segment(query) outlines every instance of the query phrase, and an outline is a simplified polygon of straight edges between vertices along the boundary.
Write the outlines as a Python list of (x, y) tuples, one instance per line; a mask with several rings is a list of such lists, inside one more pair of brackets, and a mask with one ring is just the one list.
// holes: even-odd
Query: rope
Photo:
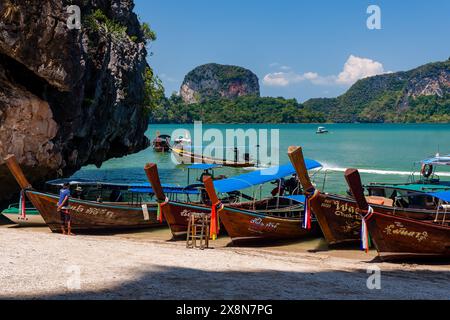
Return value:
[(157, 221), (161, 223), (163, 223), (164, 217), (163, 213), (163, 209), (170, 201), (168, 197), (167, 196), (163, 203), (158, 201), (157, 204), (158, 208), (157, 209)]
[(22, 189), (20, 193), (19, 210), (21, 217), (24, 221), (26, 218), (26, 195), (25, 190)]
[(311, 197), (308, 193), (306, 196), (305, 207), (305, 217), (303, 223), (303, 228), (307, 230), (311, 230), (311, 223), (312, 219), (311, 208), (311, 201), (317, 198), (320, 193), (318, 190), (314, 189), (314, 192), (312, 196)]
[(371, 245), (371, 241), (370, 236), (367, 225), (367, 221), (370, 220), (374, 213), (374, 210), (370, 205), (366, 215), (362, 217), (362, 228), (361, 232), (362, 246), (362, 250), (368, 253), (370, 249)]
[(211, 213), (210, 232), (210, 236), (212, 240), (216, 240), (218, 235), (220, 231), (220, 224), (219, 217), (218, 213), (219, 213), (224, 209), (224, 205), (219, 201), (213, 205), (212, 208)]

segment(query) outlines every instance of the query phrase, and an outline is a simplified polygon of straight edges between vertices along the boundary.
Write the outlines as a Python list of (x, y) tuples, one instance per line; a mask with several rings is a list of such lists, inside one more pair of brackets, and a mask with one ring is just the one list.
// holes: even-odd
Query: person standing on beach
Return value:
[[(66, 235), (73, 235), (71, 232), (71, 223), (70, 206), (69, 199), (71, 194), (70, 193), (70, 185), (69, 183), (65, 183), (60, 191), (60, 196), (57, 210), (60, 214), (61, 220), (61, 229), (63, 234)], [(67, 234), (65, 228), (65, 227), (67, 223)]]

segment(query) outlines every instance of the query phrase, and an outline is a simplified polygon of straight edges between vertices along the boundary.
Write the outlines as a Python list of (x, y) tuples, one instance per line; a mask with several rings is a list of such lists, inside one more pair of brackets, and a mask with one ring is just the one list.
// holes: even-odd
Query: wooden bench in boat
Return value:
[(374, 196), (368, 196), (370, 197), (366, 197), (367, 201), (369, 204), (380, 205), (391, 207), (393, 207), (394, 203), (395, 202), (391, 199), (386, 198), (382, 197)]

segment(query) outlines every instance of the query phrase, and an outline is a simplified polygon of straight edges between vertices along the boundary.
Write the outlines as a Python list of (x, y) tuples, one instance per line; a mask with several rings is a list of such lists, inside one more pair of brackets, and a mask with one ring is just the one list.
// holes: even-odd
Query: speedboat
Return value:
[(330, 132), (324, 127), (319, 127), (316, 133), (317, 134), (326, 134)]

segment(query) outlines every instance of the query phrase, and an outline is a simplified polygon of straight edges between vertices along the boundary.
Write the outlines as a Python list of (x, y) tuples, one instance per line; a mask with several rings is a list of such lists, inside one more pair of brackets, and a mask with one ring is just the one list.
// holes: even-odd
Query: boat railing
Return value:
[(326, 192), (327, 180), (328, 176), (330, 171), (328, 169), (320, 168), (312, 172), (311, 176), (311, 180), (314, 186), (319, 186), (320, 184), (322, 188), (321, 189), (322, 192)]
[[(18, 203), (13, 203), (8, 206), (8, 209), (18, 209), (20, 208), (20, 204)], [(25, 206), (26, 210), (33, 210), (36, 208), (31, 204), (33, 203), (27, 202)]]
[[(441, 200), (438, 205), (437, 208), (436, 216), (434, 222), (437, 223), (442, 224), (442, 226), (446, 226), (444, 225), (448, 224), (447, 215), (450, 211), (450, 204)], [(442, 218), (440, 222), (440, 217), (442, 214)]]

